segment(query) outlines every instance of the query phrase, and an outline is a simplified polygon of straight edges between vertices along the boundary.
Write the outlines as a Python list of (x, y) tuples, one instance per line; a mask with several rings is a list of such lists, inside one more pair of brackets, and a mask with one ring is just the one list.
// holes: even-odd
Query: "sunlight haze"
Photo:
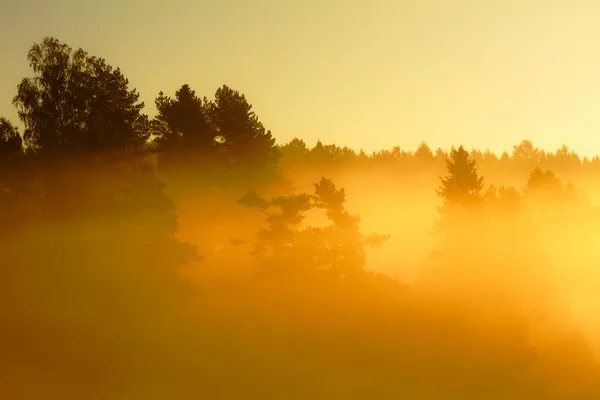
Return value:
[(0, 326), (0, 399), (121, 400), (207, 399), (316, 400), (553, 400), (600, 399), (600, 17), (600, 2), (503, 0), (328, 1), (274, 1), (100, 2), (3, 0), (0, 10)]

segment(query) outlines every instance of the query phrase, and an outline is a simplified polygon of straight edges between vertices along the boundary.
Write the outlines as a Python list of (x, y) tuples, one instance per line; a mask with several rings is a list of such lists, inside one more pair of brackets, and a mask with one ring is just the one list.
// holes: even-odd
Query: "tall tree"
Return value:
[(155, 102), (158, 113), (156, 120), (165, 125), (166, 129), (162, 130), (161, 135), (157, 138), (157, 142), (162, 151), (176, 148), (180, 150), (190, 150), (197, 154), (200, 153), (204, 154), (212, 152), (215, 148), (215, 134), (207, 118), (207, 99), (201, 100), (188, 84), (184, 84), (176, 93), (173, 99), (160, 92)]
[(224, 85), (216, 91), (214, 102), (210, 102), (209, 109), (210, 120), (215, 130), (219, 140), (230, 163), (238, 166), (275, 168), (279, 162), (280, 154), (270, 131), (266, 130), (244, 95)]
[[(143, 105), (118, 69), (114, 70), (101, 59), (89, 56), (81, 49), (73, 53), (69, 47), (52, 38), (45, 38), (42, 44), (35, 44), (28, 54), (35, 76), (21, 81), (15, 101), (25, 128), (25, 143), (37, 153), (33, 167), (19, 173), (19, 182), (35, 181), (35, 229), (14, 229), (0, 241), (0, 265), (11, 268), (0, 268), (0, 292), (3, 298), (2, 304), (10, 304), (9, 315), (2, 313), (9, 337), (25, 337), (8, 356), (36, 376), (36, 366), (18, 355), (26, 348), (33, 349), (32, 358), (62, 364), (60, 360), (72, 360), (80, 366), (81, 378), (91, 385), (101, 371), (130, 376), (140, 372), (141, 360), (156, 349), (162, 327), (176, 323), (175, 313), (187, 305), (194, 289), (178, 273), (178, 267), (199, 258), (195, 248), (176, 239), (177, 219), (175, 205), (166, 194), (153, 169), (139, 152), (132, 157), (128, 149), (141, 150), (148, 134), (146, 117), (139, 113)], [(0, 167), (0, 233), (8, 227), (23, 226), (20, 220), (5, 214), (8, 209), (13, 215), (33, 214), (27, 202), (32, 196), (23, 190), (5, 190)], [(15, 128), (2, 122), (0, 148), (15, 152), (19, 146)], [(152, 340), (140, 329), (141, 325), (157, 334)], [(69, 373), (59, 366), (56, 370), (57, 376)], [(175, 343), (177, 339), (160, 339), (160, 343)], [(86, 354), (86, 348), (94, 348), (96, 355)], [(96, 157), (108, 153), (112, 157)]]
[(129, 83), (118, 68), (114, 69), (101, 58), (90, 56), (82, 48), (74, 52), (69, 46), (52, 37), (47, 37), (40, 43), (35, 43), (30, 49), (27, 57), (34, 73), (34, 77), (24, 78), (18, 86), (18, 92), (13, 101), (19, 112), (19, 116), (25, 126), (24, 137), (26, 146), (38, 152), (49, 154), (75, 154), (83, 152), (108, 151), (130, 147), (138, 148), (144, 144), (148, 137), (148, 122), (146, 117), (140, 113), (145, 104), (138, 102), (139, 95), (136, 91), (128, 88)]
[(475, 162), (462, 145), (457, 149), (453, 148), (450, 154), (450, 158), (446, 160), (447, 165), (448, 175), (441, 179), (441, 185), (437, 193), (441, 196), (446, 207), (460, 206), (464, 208), (473, 208), (481, 204), (483, 196), (483, 177), (479, 177), (476, 168)]
[(484, 203), (483, 178), (478, 176), (475, 163), (462, 145), (457, 149), (452, 147), (449, 159), (446, 160), (448, 175), (442, 178), (440, 187), (437, 191), (443, 202), (439, 208), (440, 218), (435, 223), (433, 233), (440, 236), (440, 240), (433, 252), (434, 260), (433, 270), (427, 273), (436, 276), (465, 276), (463, 271), (471, 271), (474, 261), (470, 256), (470, 251), (464, 250), (474, 245), (480, 236), (477, 225)]

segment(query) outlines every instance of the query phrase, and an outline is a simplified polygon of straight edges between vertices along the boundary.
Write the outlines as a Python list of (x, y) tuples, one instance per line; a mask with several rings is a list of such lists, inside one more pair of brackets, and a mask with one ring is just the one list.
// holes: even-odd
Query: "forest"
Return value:
[(435, 150), (425, 143), (413, 150), (396, 147), (370, 154), (319, 141), (312, 148), (299, 138), (281, 145), (263, 124), (245, 95), (224, 84), (209, 99), (186, 84), (155, 95), (157, 116), (150, 118), (122, 71), (101, 58), (47, 36), (26, 53), (32, 74), (18, 82), (13, 100), (21, 125), (0, 117), (0, 397), (7, 399), (575, 399), (600, 399), (600, 162), (600, 157), (581, 158), (566, 146), (547, 153), (526, 139), (501, 155), (460, 145)]

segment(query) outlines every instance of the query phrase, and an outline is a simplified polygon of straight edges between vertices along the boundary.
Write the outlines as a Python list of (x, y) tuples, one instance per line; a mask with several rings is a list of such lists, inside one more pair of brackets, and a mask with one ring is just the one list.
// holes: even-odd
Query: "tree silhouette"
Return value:
[(279, 147), (281, 154), (281, 163), (288, 167), (294, 167), (298, 165), (302, 165), (307, 163), (310, 150), (309, 149), (304, 141), (298, 138), (294, 138), (289, 142)]
[(480, 204), (482, 200), (483, 181), (483, 177), (479, 177), (475, 165), (475, 161), (470, 158), (469, 154), (462, 145), (457, 149), (451, 149), (450, 157), (447, 161), (448, 176), (441, 178), (441, 186), (437, 193), (442, 197), (445, 206), (461, 206), (465, 208), (472, 208)]
[(519, 145), (513, 146), (512, 157), (512, 161), (518, 171), (530, 171), (534, 168), (538, 166), (545, 156), (544, 152), (541, 151), (534, 146), (530, 140), (523, 140)]
[[(139, 113), (142, 107), (135, 90), (127, 89), (127, 81), (118, 69), (114, 70), (101, 59), (89, 56), (81, 49), (73, 53), (69, 47), (52, 38), (45, 38), (43, 42), (32, 47), (28, 55), (35, 76), (21, 81), (15, 101), (25, 128), (25, 144), (33, 154), (11, 172), (4, 165), (0, 167), (0, 233), (4, 234), (0, 246), (0, 274), (2, 303), (15, 304), (5, 321), (10, 327), (8, 335), (25, 334), (24, 346), (28, 345), (39, 359), (59, 360), (53, 352), (82, 366), (82, 379), (92, 385), (91, 369), (110, 364), (112, 376), (139, 372), (139, 360), (154, 351), (152, 340), (139, 330), (142, 325), (148, 327), (164, 339), (166, 334), (158, 332), (160, 325), (176, 324), (173, 312), (184, 307), (194, 292), (190, 284), (178, 274), (178, 268), (192, 261), (200, 261), (196, 248), (175, 238), (178, 224), (175, 203), (164, 193), (164, 185), (157, 178), (143, 151), (149, 131), (147, 118)], [(17, 130), (2, 119), (0, 147), (3, 162), (7, 153), (19, 157), (21, 144)], [(123, 357), (125, 348), (132, 349), (128, 357)], [(49, 318), (61, 322), (49, 324)], [(88, 347), (98, 354), (89, 354)]]
[(474, 212), (481, 211), (483, 204), (483, 177), (479, 177), (476, 168), (475, 161), (470, 158), (469, 154), (462, 145), (458, 149), (453, 148), (450, 153), (450, 158), (446, 160), (448, 175), (441, 177), (441, 184), (439, 188), (436, 192), (442, 199), (442, 206), (438, 208), (442, 220), (437, 221), (434, 232), (443, 233), (463, 225), (466, 223), (466, 218), (471, 218)]
[(531, 173), (528, 179), (524, 190), (525, 194), (532, 196), (543, 196), (547, 199), (552, 199), (557, 200), (563, 197), (563, 186), (561, 182), (551, 170), (543, 170), (537, 167), (536, 166)]
[(440, 218), (434, 222), (433, 234), (439, 237), (439, 241), (433, 249), (431, 263), (423, 273), (423, 277), (426, 281), (443, 278), (452, 281), (457, 278), (461, 280), (473, 273), (477, 268), (477, 260), (470, 256), (469, 247), (474, 246), (481, 237), (479, 226), (481, 220), (484, 202), (483, 183), (483, 177), (478, 177), (475, 162), (461, 145), (459, 148), (452, 148), (450, 158), (446, 160), (448, 175), (440, 178), (441, 184), (436, 193), (442, 198), (442, 205), (438, 207)]
[(114, 69), (101, 58), (90, 56), (82, 48), (74, 52), (69, 46), (52, 37), (47, 37), (39, 44), (34, 44), (29, 51), (28, 59), (35, 76), (29, 78), (24, 78), (18, 86), (18, 92), (13, 101), (19, 112), (19, 116), (25, 126), (24, 137), (26, 146), (36, 152), (55, 154), (109, 151), (130, 146), (137, 148), (144, 144), (149, 135), (147, 118), (139, 113), (145, 104), (138, 102), (139, 94), (134, 90), (128, 89), (128, 81), (118, 68)]
[(414, 154), (415, 157), (420, 160), (424, 163), (429, 163), (434, 160), (434, 155), (431, 150), (429, 146), (424, 142), (422, 142)]
[(23, 145), (22, 138), (17, 128), (10, 123), (7, 119), (0, 117), (0, 163), (6, 163), (10, 160), (23, 155)]
[(241, 167), (260, 167), (269, 170), (277, 167), (280, 155), (271, 132), (266, 130), (252, 109), (245, 96), (223, 84), (215, 93), (215, 100), (208, 105), (209, 119), (215, 131), (218, 141), (222, 143), (224, 154), (230, 165)]
[(216, 143), (214, 132), (207, 118), (207, 101), (199, 98), (189, 85), (185, 84), (176, 93), (174, 99), (167, 96), (161, 91), (155, 101), (158, 114), (156, 118), (157, 123), (164, 124), (165, 128), (161, 130), (156, 140), (160, 150), (164, 151), (177, 148), (179, 156), (184, 152), (192, 152), (197, 156), (205, 155), (214, 152)]
[(581, 161), (578, 155), (574, 152), (569, 149), (567, 145), (563, 145), (553, 154), (548, 154), (549, 161), (554, 163), (555, 167), (561, 170), (570, 172), (576, 168), (580, 167)]
[(522, 198), (520, 193), (515, 188), (503, 186), (497, 187), (494, 185), (490, 185), (486, 191), (484, 198), (486, 204), (490, 205), (493, 211), (494, 212), (498, 213), (504, 217), (509, 216), (517, 216), (522, 209)]
[[(365, 247), (379, 247), (390, 235), (365, 235), (360, 232), (359, 227), (360, 217), (349, 214), (344, 208), (345, 192), (343, 188), (337, 189), (331, 180), (322, 177), (320, 182), (314, 184), (315, 190), (314, 196), (303, 193), (276, 197), (269, 201), (261, 198), (252, 189), (238, 201), (242, 204), (260, 210), (266, 214), (268, 227), (260, 230), (257, 235), (257, 241), (253, 253), (270, 270), (282, 270), (289, 265), (301, 271), (321, 271), (338, 278), (355, 276), (365, 268)], [(300, 225), (305, 218), (305, 213), (313, 208), (324, 209), (331, 224), (327, 226), (301, 228)]]

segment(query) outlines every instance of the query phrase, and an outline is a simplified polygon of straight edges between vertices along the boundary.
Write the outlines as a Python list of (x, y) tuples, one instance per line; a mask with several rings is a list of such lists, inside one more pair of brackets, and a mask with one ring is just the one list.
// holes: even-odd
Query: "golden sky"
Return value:
[(396, 145), (412, 151), (423, 139), (433, 147), (458, 144), (501, 152), (526, 138), (545, 150), (554, 150), (564, 143), (582, 155), (600, 154), (600, 2), (595, 0), (344, 0), (305, 0), (299, 1), (265, 0), (172, 1), (2, 0), (0, 19), (0, 114), (17, 121), (11, 100), (20, 79), (30, 73), (25, 55), (31, 44), (48, 35), (107, 59), (111, 65), (120, 67), (147, 104), (146, 112), (154, 116), (153, 98), (162, 90), (170, 94), (187, 82), (201, 95), (212, 96), (219, 85), (226, 84), (246, 94), (267, 129), (271, 129), (280, 144), (298, 136), (312, 146), (317, 139), (371, 151)]

